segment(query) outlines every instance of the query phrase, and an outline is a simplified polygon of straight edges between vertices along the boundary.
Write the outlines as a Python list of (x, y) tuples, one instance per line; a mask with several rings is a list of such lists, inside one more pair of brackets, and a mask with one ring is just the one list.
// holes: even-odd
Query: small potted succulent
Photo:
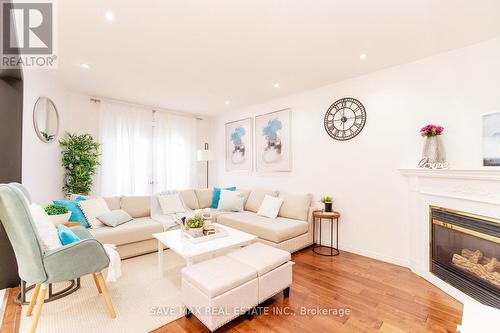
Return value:
[(204, 220), (202, 216), (198, 215), (197, 215), (190, 218), (186, 219), (185, 224), (186, 230), (190, 235), (194, 237), (198, 237), (203, 236), (203, 234)]
[(51, 220), (54, 224), (62, 224), (68, 222), (71, 215), (71, 213), (69, 210), (62, 206), (53, 204), (51, 204), (46, 207), (45, 208), (46, 213), (48, 214)]
[(332, 212), (332, 204), (334, 200), (331, 196), (325, 196), (320, 199), (320, 201), (324, 204), (325, 208), (325, 212)]

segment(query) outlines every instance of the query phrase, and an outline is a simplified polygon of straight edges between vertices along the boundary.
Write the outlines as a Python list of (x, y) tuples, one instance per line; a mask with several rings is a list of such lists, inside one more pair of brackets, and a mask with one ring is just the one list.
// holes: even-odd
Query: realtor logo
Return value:
[(1, 8), (2, 28), (1, 37), (1, 68), (21, 67), (26, 68), (32, 67), (41, 68), (55, 68), (55, 64), (57, 57), (54, 53), (54, 17), (54, 5), (52, 1), (41, 1), (33, 0), (29, 2), (19, 2), (1, 1)]

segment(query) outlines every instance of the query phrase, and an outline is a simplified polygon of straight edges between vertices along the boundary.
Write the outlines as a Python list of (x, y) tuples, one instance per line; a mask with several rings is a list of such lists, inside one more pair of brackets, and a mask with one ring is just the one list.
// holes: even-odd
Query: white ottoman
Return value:
[(282, 291), (284, 292), (284, 296), (288, 297), (291, 284), (292, 284), (292, 267), (291, 256), (289, 252), (260, 243), (255, 243), (227, 254), (227, 256), (254, 268), (258, 276), (258, 302), (261, 303), (269, 298)]
[(228, 256), (222, 256), (210, 260), (204, 261), (182, 269), (182, 295), (183, 301), (187, 308), (187, 312), (186, 316), (193, 314), (209, 329), (213, 331), (228, 322), (249, 310), (254, 308), (258, 303), (258, 288), (257, 273), (254, 268)]

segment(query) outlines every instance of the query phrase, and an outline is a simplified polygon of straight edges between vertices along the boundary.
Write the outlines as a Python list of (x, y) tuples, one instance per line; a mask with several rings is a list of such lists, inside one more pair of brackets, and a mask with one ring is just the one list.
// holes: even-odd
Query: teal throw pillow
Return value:
[(80, 239), (72, 230), (64, 225), (60, 224), (58, 225), (57, 226), (57, 230), (59, 238), (62, 244), (62, 245), (66, 245), (79, 241)]
[(85, 228), (89, 228), (90, 226), (78, 204), (79, 201), (83, 201), (87, 200), (83, 197), (80, 196), (73, 200), (54, 200), (53, 203), (57, 205), (63, 206), (71, 212), (71, 217), (70, 215), (69, 221), (74, 222), (78, 222), (84, 226)]
[[(213, 193), (212, 208), (218, 208), (221, 192), (221, 188), (217, 187), (214, 187), (213, 189)], [(230, 187), (224, 188), (224, 190), (235, 191), (236, 189), (235, 185), (234, 187)]]

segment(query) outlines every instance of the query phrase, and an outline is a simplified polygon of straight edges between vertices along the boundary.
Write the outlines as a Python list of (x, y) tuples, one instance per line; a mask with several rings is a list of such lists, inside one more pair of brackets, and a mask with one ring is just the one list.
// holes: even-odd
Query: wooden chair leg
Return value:
[(31, 333), (35, 333), (36, 331), (37, 326), (42, 310), (47, 290), (47, 285), (42, 285), (37, 296), (38, 296), (36, 302), (34, 315), (31, 327), (29, 332)]
[(103, 277), (101, 273), (99, 272), (100, 273), (96, 273), (96, 277), (101, 290), (103, 295), (110, 314), (111, 318), (116, 318), (116, 314), (113, 305), (109, 294)]
[(102, 291), (100, 286), (99, 285), (96, 275), (96, 273), (92, 273), (93, 278), (97, 289), (99, 294), (102, 294)]
[(40, 290), (41, 284), (36, 284), (34, 290), (34, 291), (27, 309), (26, 315), (27, 317), (31, 316), (32, 312), (33, 309), (36, 303), (38, 295)]

